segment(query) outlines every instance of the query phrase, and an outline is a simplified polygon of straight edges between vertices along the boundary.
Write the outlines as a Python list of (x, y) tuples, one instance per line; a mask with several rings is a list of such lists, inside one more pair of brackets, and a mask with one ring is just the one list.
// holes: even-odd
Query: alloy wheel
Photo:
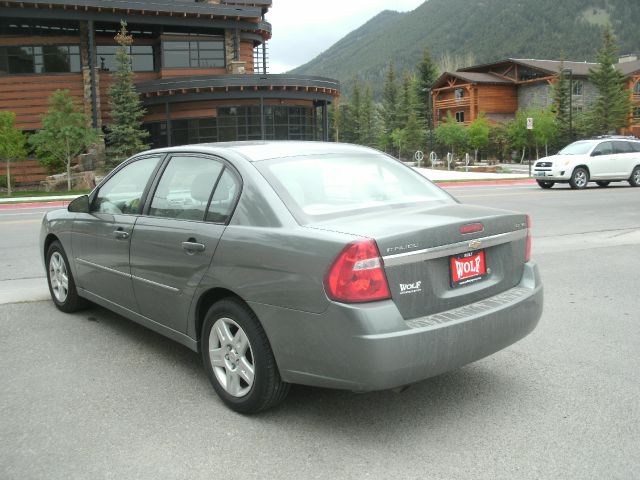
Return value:
[(214, 324), (209, 335), (209, 358), (216, 378), (221, 387), (229, 394), (235, 397), (243, 397), (249, 393), (254, 383), (255, 371), (254, 357), (250, 342), (245, 332), (236, 322), (229, 318), (220, 318)]
[(576, 185), (578, 188), (582, 188), (586, 186), (587, 182), (587, 177), (586, 173), (582, 170), (581, 170), (577, 172), (576, 172), (574, 181)]
[(49, 281), (54, 295), (57, 301), (61, 303), (65, 302), (69, 293), (69, 279), (65, 261), (60, 253), (56, 251), (51, 256), (49, 262)]

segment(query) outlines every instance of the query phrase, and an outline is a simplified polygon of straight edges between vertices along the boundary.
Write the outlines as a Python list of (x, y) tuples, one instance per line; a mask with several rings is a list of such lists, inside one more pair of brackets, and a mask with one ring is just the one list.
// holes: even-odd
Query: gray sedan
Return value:
[(207, 144), (151, 150), (134, 156), (110, 173), (91, 194), (75, 199), (66, 210), (49, 211), (42, 223), (41, 246), (53, 303), (64, 312), (78, 311), (90, 300), (200, 352), (210, 383), (225, 404), (237, 411), (250, 414), (270, 407), (284, 399), (291, 383), (352, 390), (361, 392), (402, 387), (483, 358), (521, 339), (535, 328), (542, 311), (542, 286), (536, 265), (530, 259), (530, 227), (527, 215), (462, 204), (401, 162), (373, 149), (349, 145), (307, 142), (265, 142), (257, 143)]

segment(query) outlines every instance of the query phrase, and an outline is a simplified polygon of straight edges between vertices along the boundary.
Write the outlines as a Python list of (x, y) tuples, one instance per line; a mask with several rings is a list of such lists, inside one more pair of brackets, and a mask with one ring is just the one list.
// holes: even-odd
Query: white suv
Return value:
[(632, 137), (604, 137), (596, 139), (577, 141), (567, 146), (556, 155), (540, 159), (535, 163), (533, 173), (534, 177), (541, 188), (550, 188), (556, 183), (569, 183), (572, 188), (584, 189), (590, 181), (594, 181), (601, 187), (605, 187), (612, 181), (627, 181), (634, 187), (640, 186), (640, 141)]

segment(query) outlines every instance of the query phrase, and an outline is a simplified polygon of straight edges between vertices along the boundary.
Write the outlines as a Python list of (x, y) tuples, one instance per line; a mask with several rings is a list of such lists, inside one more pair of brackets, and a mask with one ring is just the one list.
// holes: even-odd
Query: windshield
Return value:
[(438, 201), (453, 201), (450, 196), (416, 172), (386, 155), (375, 153), (342, 155), (318, 155), (270, 160), (255, 163), (299, 222), (306, 223), (311, 220), (318, 220), (346, 215), (353, 212), (368, 209), (383, 209), (401, 205)]
[(557, 154), (562, 155), (580, 155), (587, 154), (592, 147), (593, 147), (594, 143), (593, 141), (579, 141), (573, 143), (569, 145), (563, 149)]

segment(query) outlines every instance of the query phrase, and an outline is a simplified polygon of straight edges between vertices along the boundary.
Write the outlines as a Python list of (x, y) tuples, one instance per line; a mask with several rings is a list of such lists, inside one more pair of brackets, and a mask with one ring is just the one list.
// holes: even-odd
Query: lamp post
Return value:
[(569, 100), (569, 139), (571, 143), (573, 140), (573, 130), (572, 119), (573, 109), (572, 105), (573, 91), (573, 72), (571, 68), (563, 68), (562, 73), (569, 73), (569, 93), (570, 91)]

